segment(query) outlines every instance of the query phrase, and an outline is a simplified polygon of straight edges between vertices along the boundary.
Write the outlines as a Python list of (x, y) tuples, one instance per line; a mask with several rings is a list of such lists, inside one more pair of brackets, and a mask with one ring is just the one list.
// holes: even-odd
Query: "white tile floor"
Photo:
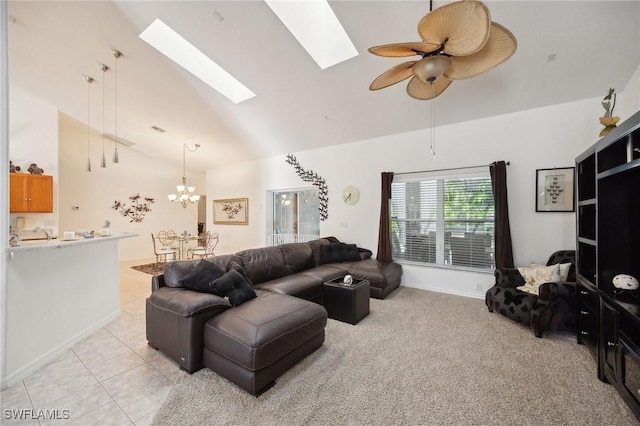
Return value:
[[(120, 296), (121, 316), (117, 319), (73, 347), (38, 371), (1, 393), (2, 413), (0, 419), (1, 424), (40, 425), (50, 424), (89, 425), (149, 425), (176, 380), (184, 374), (175, 363), (159, 352), (147, 346), (145, 334), (145, 300), (151, 292), (151, 275), (133, 270), (129, 266), (152, 262), (152, 259), (120, 262)], [(26, 409), (27, 416), (37, 418), (17, 420), (13, 418), (20, 409)], [(43, 418), (51, 414), (59, 419), (51, 420)]]

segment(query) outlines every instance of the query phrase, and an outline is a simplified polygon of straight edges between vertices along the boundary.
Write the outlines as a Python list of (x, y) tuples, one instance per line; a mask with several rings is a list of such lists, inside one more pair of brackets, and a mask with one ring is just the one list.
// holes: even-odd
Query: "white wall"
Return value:
[[(186, 230), (193, 234), (197, 232), (198, 205), (188, 205), (184, 210), (178, 202), (168, 202), (167, 195), (176, 191), (175, 187), (180, 181), (183, 170), (137, 152), (134, 148), (118, 147), (120, 160), (118, 164), (112, 164), (113, 142), (107, 140), (105, 147), (107, 167), (101, 169), (102, 141), (99, 132), (92, 131), (91, 154), (92, 172), (86, 172), (85, 167), (87, 156), (87, 129), (86, 124), (60, 113), (60, 176), (58, 212), (61, 232), (65, 230), (99, 230), (106, 220), (110, 220), (112, 232), (136, 232), (138, 237), (119, 240), (119, 260), (154, 258), (150, 234), (169, 229), (179, 232)], [(150, 210), (141, 222), (133, 222), (112, 208), (116, 200), (131, 206), (130, 196), (136, 194), (155, 199)], [(204, 191), (204, 175), (188, 174), (188, 183), (197, 187), (196, 191)]]
[[(9, 215), (13, 225), (17, 216), (26, 217), (26, 228), (42, 225), (52, 227), (56, 233), (66, 230), (99, 230), (106, 220), (110, 220), (114, 232), (136, 232), (140, 237), (121, 240), (119, 244), (119, 260), (146, 259), (154, 257), (150, 234), (163, 229), (172, 229), (178, 232), (186, 230), (192, 233), (197, 233), (197, 205), (189, 205), (185, 210), (178, 203), (170, 203), (166, 196), (174, 191), (182, 175), (181, 169), (137, 152), (134, 148), (120, 147), (120, 164), (112, 164), (113, 142), (107, 141), (106, 148), (108, 167), (103, 170), (100, 166), (102, 144), (100, 133), (91, 128), (91, 147), (92, 173), (85, 172), (87, 153), (87, 125), (58, 112), (57, 108), (18, 87), (12, 86), (10, 100), (10, 122), (9, 158), (25, 172), (30, 163), (36, 163), (54, 178), (54, 212), (50, 214), (44, 213), (22, 213)], [(155, 202), (142, 222), (133, 223), (111, 208), (116, 200), (132, 205), (127, 198), (137, 193), (145, 197), (155, 198)], [(205, 185), (205, 175), (188, 172), (188, 182), (203, 192)], [(73, 206), (77, 206), (80, 210), (73, 210)]]
[[(376, 252), (380, 202), (380, 173), (384, 171), (405, 172), (483, 165), (499, 160), (509, 160), (508, 179), (510, 217), (516, 265), (524, 265), (532, 261), (545, 262), (554, 250), (575, 248), (575, 213), (535, 213), (535, 181), (536, 169), (574, 166), (575, 157), (597, 140), (599, 131), (600, 98), (575, 102), (436, 128), (436, 159), (429, 154), (430, 130), (407, 133), (303, 152), (294, 153), (303, 168), (315, 171), (325, 179), (329, 189), (329, 219), (321, 223), (321, 236), (333, 235), (343, 241), (357, 244)], [(249, 197), (249, 226), (215, 225), (215, 231), (220, 233), (219, 253), (231, 253), (243, 248), (263, 246), (268, 229), (265, 223), (265, 199), (267, 190), (300, 188), (302, 183), (283, 155), (249, 163), (233, 164), (209, 170), (207, 174), (207, 195), (209, 200), (220, 198)], [(494, 281), (492, 274), (457, 272), (445, 269), (405, 265), (404, 285), (481, 297)], [(341, 189), (347, 185), (356, 185), (361, 191), (360, 203), (348, 207), (340, 199)], [(208, 208), (208, 223), (213, 222)]]
[(640, 66), (639, 66), (623, 90), (617, 97), (617, 104), (614, 110), (614, 116), (620, 116), (622, 121), (628, 118), (640, 109)]
[(24, 217), (27, 228), (42, 224), (57, 231), (57, 207), (59, 194), (58, 145), (58, 113), (55, 107), (12, 86), (10, 101), (9, 159), (17, 166), (21, 166), (21, 173), (28, 173), (27, 169), (31, 163), (35, 163), (44, 170), (44, 174), (53, 176), (54, 191), (53, 196), (53, 213), (15, 213), (10, 215), (11, 224), (15, 225), (15, 217)]

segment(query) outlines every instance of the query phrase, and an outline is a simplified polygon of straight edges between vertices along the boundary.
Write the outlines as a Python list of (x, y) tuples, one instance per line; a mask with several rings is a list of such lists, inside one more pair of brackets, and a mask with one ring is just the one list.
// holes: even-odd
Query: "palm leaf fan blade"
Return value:
[(452, 57), (452, 65), (444, 74), (445, 77), (452, 80), (459, 80), (474, 77), (490, 70), (498, 66), (508, 59), (514, 54), (517, 47), (517, 42), (512, 33), (500, 24), (493, 22), (491, 28), (489, 38), (483, 48), (478, 52), (472, 55), (460, 57)]
[(430, 12), (421, 19), (418, 25), (418, 32), (423, 41), (430, 43), (436, 43), (444, 46), (444, 53), (454, 56), (464, 56), (476, 53), (484, 46), (488, 38), (491, 22), (489, 10), (485, 4), (479, 1), (458, 1), (440, 7)]
[(428, 100), (436, 97), (442, 93), (451, 83), (451, 81), (443, 77), (438, 78), (433, 84), (426, 83), (414, 76), (409, 82), (407, 86), (407, 93), (413, 98), (421, 100)]
[(417, 61), (410, 61), (395, 66), (392, 68), (386, 71), (375, 79), (371, 84), (369, 88), (371, 90), (378, 90), (392, 85), (400, 82), (412, 76), (412, 67)]
[(417, 52), (429, 53), (435, 51), (440, 47), (438, 44), (422, 42), (410, 42), (408, 43), (398, 43), (374, 46), (367, 50), (371, 53), (379, 56), (390, 57), (403, 57), (417, 55)]

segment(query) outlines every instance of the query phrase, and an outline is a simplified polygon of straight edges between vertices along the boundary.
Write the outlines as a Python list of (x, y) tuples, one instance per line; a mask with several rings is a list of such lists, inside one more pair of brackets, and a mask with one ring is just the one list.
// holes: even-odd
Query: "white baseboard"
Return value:
[(418, 284), (411, 284), (403, 283), (402, 286), (414, 288), (431, 291), (442, 293), (455, 295), (467, 297), (477, 299), (484, 300), (484, 291), (481, 295), (476, 292), (469, 292), (459, 291), (453, 290), (449, 288), (441, 288)]

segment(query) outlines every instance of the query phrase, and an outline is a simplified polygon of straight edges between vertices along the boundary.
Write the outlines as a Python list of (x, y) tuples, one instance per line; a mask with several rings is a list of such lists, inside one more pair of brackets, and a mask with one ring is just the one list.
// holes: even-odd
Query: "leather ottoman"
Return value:
[(268, 389), (275, 383), (275, 379), (323, 344), (325, 336), (324, 330), (327, 320), (327, 311), (321, 305), (288, 295), (259, 291), (258, 297), (236, 307), (229, 309), (207, 321), (204, 331), (203, 362), (205, 366), (252, 394), (258, 395)]

